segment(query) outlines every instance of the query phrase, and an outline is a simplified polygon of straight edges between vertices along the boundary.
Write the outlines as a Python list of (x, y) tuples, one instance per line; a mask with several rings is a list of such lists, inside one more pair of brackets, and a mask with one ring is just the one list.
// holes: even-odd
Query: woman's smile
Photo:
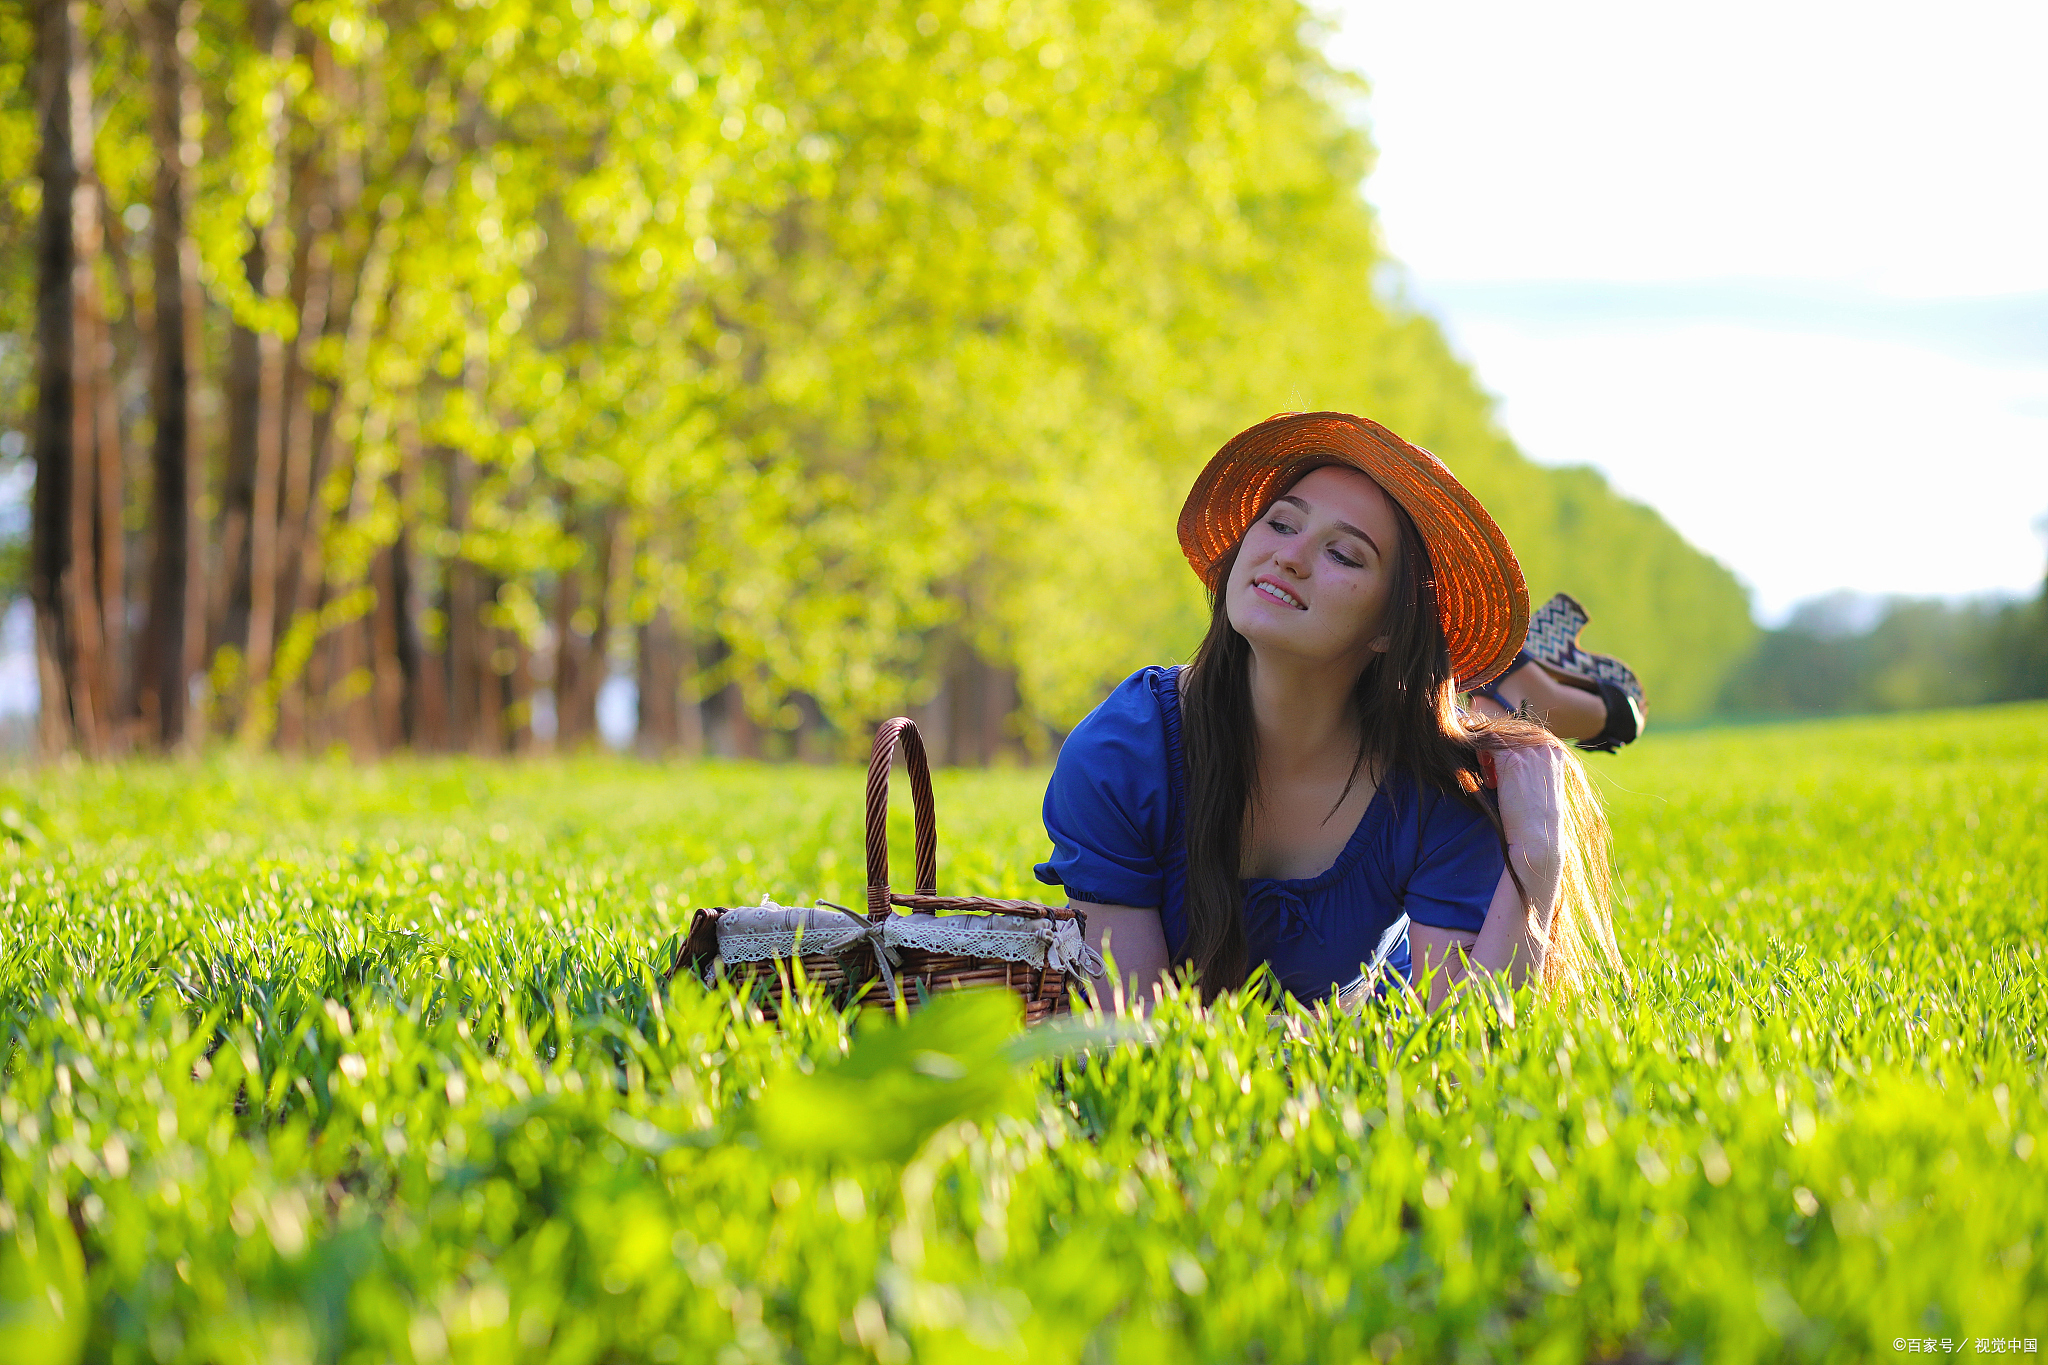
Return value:
[(1297, 610), (1307, 611), (1307, 605), (1294, 593), (1270, 575), (1261, 575), (1250, 585), (1253, 591), (1276, 603)]

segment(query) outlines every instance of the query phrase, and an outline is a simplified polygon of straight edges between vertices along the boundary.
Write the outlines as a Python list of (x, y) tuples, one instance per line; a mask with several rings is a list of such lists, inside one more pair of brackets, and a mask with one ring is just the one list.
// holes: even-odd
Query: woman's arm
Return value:
[[(1426, 979), (1431, 980), (1427, 1007), (1432, 1010), (1442, 1004), (1452, 988), (1468, 976), (1469, 962), (1480, 936), (1468, 932), (1410, 922), (1410, 983), (1418, 986)], [(1510, 895), (1514, 895), (1512, 884), (1502, 877)], [(1501, 896), (1497, 889), (1493, 905), (1498, 906)], [(1489, 909), (1487, 923), (1492, 923), (1493, 910)]]
[(1106, 972), (1092, 980), (1096, 998), (1102, 1008), (1122, 1014), (1148, 1014), (1158, 989), (1168, 973), (1170, 961), (1158, 910), (1069, 900), (1069, 905), (1086, 916), (1086, 941), (1105, 956), (1113, 950), (1121, 982), (1113, 988)]
[(1510, 864), (1529, 894), (1527, 904), (1507, 869), (1503, 872), (1478, 935), (1414, 924), (1410, 931), (1412, 977), (1418, 981), (1433, 967), (1437, 970), (1428, 1005), (1434, 1009), (1473, 966), (1504, 975), (1514, 987), (1540, 977), (1558, 892), (1561, 867), (1559, 832), (1564, 765), (1570, 760), (1560, 745), (1536, 747), (1494, 750), (1485, 753), (1496, 780)]
[(1515, 986), (1540, 976), (1558, 896), (1562, 866), (1561, 827), (1565, 783), (1571, 758), (1562, 745), (1548, 744), (1538, 747), (1499, 750), (1492, 755), (1510, 867), (1519, 875), (1527, 902), (1505, 871), (1480, 933), (1473, 959), (1482, 967), (1507, 974)]

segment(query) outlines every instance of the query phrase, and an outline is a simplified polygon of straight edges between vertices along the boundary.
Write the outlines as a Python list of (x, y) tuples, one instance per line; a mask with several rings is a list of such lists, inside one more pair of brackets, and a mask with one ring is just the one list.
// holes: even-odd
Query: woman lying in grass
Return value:
[(1474, 967), (1568, 991), (1619, 962), (1607, 911), (1606, 822), (1576, 758), (1539, 723), (1459, 711), (1456, 693), (1482, 687), (1517, 661), (1530, 617), (1525, 583), (1510, 546), (1485, 511), (1436, 458), (1363, 418), (1285, 413), (1234, 437), (1200, 474), (1179, 520), (1181, 546), (1212, 595), (1212, 624), (1191, 665), (1134, 673), (1067, 738), (1047, 794), (1044, 817), (1055, 851), (1038, 876), (1066, 887), (1096, 946), (1115, 952), (1121, 982), (1096, 984), (1123, 1007), (1143, 1008), (1155, 984), (1178, 965), (1192, 966), (1205, 997), (1239, 986), (1262, 963), (1295, 998), (1314, 1000), (1382, 967), (1431, 984), (1431, 1005)]

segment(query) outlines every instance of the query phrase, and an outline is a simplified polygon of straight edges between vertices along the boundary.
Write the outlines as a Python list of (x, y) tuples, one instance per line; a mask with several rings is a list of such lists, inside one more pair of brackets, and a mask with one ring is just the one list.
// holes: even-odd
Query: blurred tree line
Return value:
[(1589, 470), (1539, 470), (1514, 451), (1434, 324), (1373, 283), (1382, 258), (1360, 189), (1371, 149), (1344, 111), (1362, 87), (1325, 64), (1299, 0), (699, 0), (0, 0), (0, 455), (35, 472), (17, 582), (35, 602), (43, 748), (104, 754), (230, 735), (287, 748), (516, 750), (589, 741), (605, 677), (634, 676), (645, 749), (832, 756), (858, 745), (870, 719), (912, 706), (946, 760), (1041, 750), (1131, 668), (1191, 650), (1203, 613), (1171, 528), (1194, 470), (1231, 433), (1279, 408), (1334, 407), (1369, 414), (1439, 452), (1496, 512), (1520, 549), (1537, 597), (1568, 587), (1596, 613), (1596, 644), (1631, 658), (1666, 716), (1705, 712), (1755, 633), (1734, 578)]
[(1960, 602), (1905, 598), (1872, 599), (1853, 594), (1838, 594), (1801, 604), (1784, 627), (1764, 633), (1754, 653), (1729, 675), (1719, 709), (1735, 717), (1912, 710), (2048, 697), (2048, 580), (2039, 594), (2023, 601), (1976, 600)]

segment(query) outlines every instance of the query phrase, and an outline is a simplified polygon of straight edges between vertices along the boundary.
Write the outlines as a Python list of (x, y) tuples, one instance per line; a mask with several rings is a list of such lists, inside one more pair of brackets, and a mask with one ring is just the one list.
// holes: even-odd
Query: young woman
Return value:
[(1516, 660), (1529, 620), (1526, 586), (1505, 536), (1439, 460), (1374, 423), (1340, 413), (1281, 414), (1231, 439), (1198, 477), (1178, 523), (1182, 548), (1213, 598), (1210, 630), (1188, 667), (1144, 669), (1129, 678), (1066, 739), (1044, 805), (1054, 856), (1036, 870), (1086, 913), (1090, 940), (1116, 954), (1120, 981), (1097, 983), (1106, 1001), (1143, 1009), (1158, 981), (1178, 965), (1191, 966), (1206, 997), (1241, 985), (1261, 963), (1296, 998), (1319, 999), (1382, 964), (1432, 982), (1432, 1006), (1473, 966), (1568, 989), (1619, 960), (1606, 914), (1605, 824), (1578, 762), (1540, 724), (1461, 713), (1454, 696), (1483, 686)]

